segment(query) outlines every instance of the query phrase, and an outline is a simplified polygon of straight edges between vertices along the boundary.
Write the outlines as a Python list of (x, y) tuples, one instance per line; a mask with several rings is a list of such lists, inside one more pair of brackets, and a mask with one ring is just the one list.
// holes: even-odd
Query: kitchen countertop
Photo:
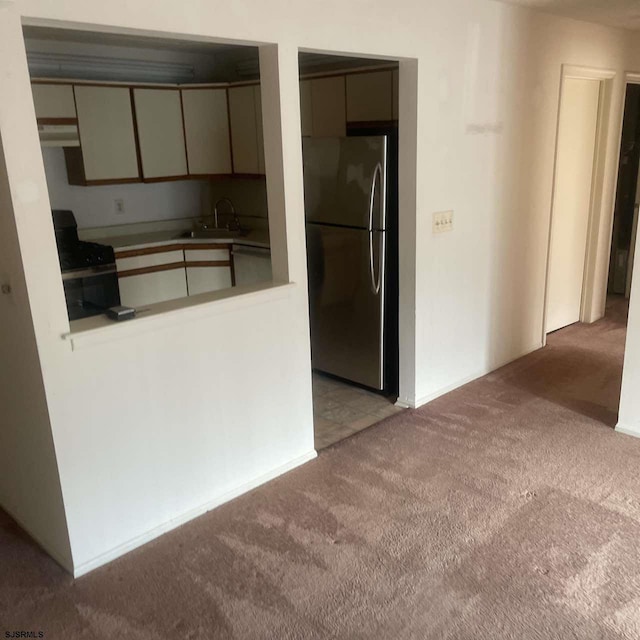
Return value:
[(185, 231), (158, 231), (102, 238), (93, 241), (103, 244), (112, 246), (116, 250), (131, 250), (148, 247), (176, 244), (200, 244), (204, 243), (219, 244), (228, 244), (233, 243), (264, 248), (270, 248), (268, 229), (257, 229), (251, 231), (246, 235), (235, 238), (197, 238), (185, 237)]

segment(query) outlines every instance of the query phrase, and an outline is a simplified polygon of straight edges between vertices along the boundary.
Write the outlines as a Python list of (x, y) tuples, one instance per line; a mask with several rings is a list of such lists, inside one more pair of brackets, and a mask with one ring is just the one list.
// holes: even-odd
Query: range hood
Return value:
[(41, 146), (46, 147), (76, 147), (80, 146), (77, 124), (39, 124), (38, 128)]

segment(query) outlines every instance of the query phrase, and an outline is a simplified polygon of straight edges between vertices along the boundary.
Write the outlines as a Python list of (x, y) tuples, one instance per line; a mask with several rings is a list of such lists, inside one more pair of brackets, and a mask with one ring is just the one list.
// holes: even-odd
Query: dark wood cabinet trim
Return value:
[(187, 140), (186, 122), (185, 119), (183, 97), (183, 92), (181, 89), (179, 93), (182, 123), (184, 144), (185, 154), (185, 158), (187, 173), (190, 177), (191, 173), (189, 167), (189, 158)]
[(183, 250), (183, 244), (173, 244), (171, 245), (166, 245), (127, 250), (115, 251), (115, 260), (156, 254)]
[(78, 125), (78, 118), (71, 118), (67, 117), (63, 118), (54, 118), (49, 117), (45, 118), (37, 118), (37, 125)]
[(156, 265), (145, 267), (121, 271), (118, 271), (118, 277), (122, 278), (159, 272), (174, 270), (184, 268), (185, 264), (182, 260), (181, 262), (170, 263), (161, 265)]
[(232, 288), (236, 286), (235, 264), (233, 252), (231, 250), (230, 255), (229, 263), (230, 269), (231, 282)]
[(182, 248), (186, 251), (193, 250), (225, 250), (230, 251), (232, 247), (232, 243), (185, 243)]
[(135, 103), (134, 89), (130, 86), (129, 90), (133, 123), (134, 137), (136, 151), (138, 171), (140, 180), (144, 180), (144, 174), (143, 170), (141, 149), (138, 130), (137, 113)]
[(190, 180), (192, 176), (186, 175), (173, 176), (169, 176), (147, 177), (143, 178), (142, 182), (147, 183), (165, 182)]
[(216, 267), (230, 267), (231, 265), (230, 261), (185, 261), (184, 265), (186, 269), (187, 268)]
[(112, 179), (88, 180), (85, 181), (83, 186), (104, 186), (108, 185), (129, 184), (140, 183), (143, 181), (139, 178), (116, 178)]
[(116, 251), (115, 254), (116, 259), (121, 259), (178, 251), (201, 250), (222, 250), (231, 251), (232, 243), (174, 243), (176, 244), (165, 245), (127, 250), (127, 249)]
[(236, 178), (259, 179), (266, 179), (266, 175), (265, 174), (253, 173), (235, 173), (231, 175), (232, 178)]

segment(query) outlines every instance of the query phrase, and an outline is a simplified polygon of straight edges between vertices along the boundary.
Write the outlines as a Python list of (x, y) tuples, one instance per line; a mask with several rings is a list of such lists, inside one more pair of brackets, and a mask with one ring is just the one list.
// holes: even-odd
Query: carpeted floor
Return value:
[(577, 325), (551, 335), (548, 347), (435, 401), (421, 410), (399, 414), (322, 452), (319, 459), (74, 582), (35, 546), (5, 515), (0, 518), (0, 630), (44, 630), (45, 638), (164, 639), (186, 638), (285, 639), (320, 638), (361, 639), (566, 639), (639, 638), (640, 630), (640, 441), (614, 432), (624, 341), (624, 305), (615, 303), (608, 318), (592, 326)]

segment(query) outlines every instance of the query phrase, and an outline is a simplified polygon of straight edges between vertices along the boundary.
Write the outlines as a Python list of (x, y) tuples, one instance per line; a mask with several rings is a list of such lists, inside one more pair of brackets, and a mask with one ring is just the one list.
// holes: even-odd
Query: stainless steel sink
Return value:
[(197, 239), (230, 239), (244, 236), (248, 234), (248, 230), (243, 229), (239, 230), (234, 230), (222, 229), (203, 229), (193, 230), (186, 233), (185, 237)]

